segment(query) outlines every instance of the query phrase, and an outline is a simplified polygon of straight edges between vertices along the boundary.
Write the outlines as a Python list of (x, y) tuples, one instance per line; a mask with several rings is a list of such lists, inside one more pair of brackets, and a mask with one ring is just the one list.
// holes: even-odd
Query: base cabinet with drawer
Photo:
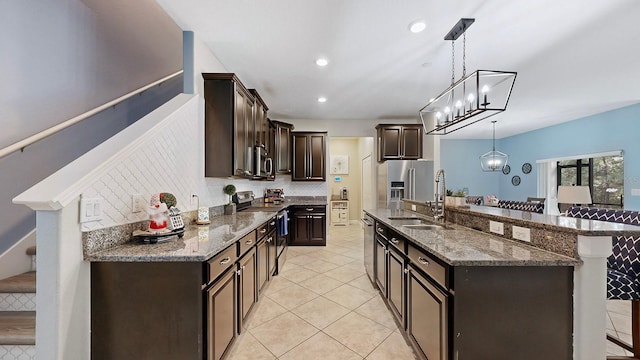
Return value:
[[(237, 337), (246, 328), (246, 322), (259, 299), (258, 284), (265, 279), (264, 270), (270, 267), (261, 262), (260, 244), (256, 244), (258, 230), (254, 230), (207, 261), (203, 262), (91, 262), (91, 359), (106, 360), (150, 359), (159, 360), (188, 359), (202, 359), (219, 360), (225, 358)], [(267, 231), (262, 243), (268, 247), (269, 233), (272, 238), (274, 229)]]
[(315, 205), (313, 206), (292, 206), (290, 211), (293, 224), (291, 233), (289, 245), (295, 246), (299, 245), (312, 246), (326, 246), (326, 205)]
[(484, 359), (499, 360), (572, 359), (573, 347), (573, 268), (569, 266), (451, 266), (377, 220), (375, 224), (375, 248), (372, 255), (374, 264), (374, 283), (380, 290), (381, 296), (399, 324), (404, 324), (405, 334), (419, 359), (436, 360), (447, 360)]

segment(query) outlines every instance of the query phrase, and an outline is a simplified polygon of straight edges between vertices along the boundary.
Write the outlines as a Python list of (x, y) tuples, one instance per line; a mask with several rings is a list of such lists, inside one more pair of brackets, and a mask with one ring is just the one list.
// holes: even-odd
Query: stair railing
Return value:
[(19, 150), (24, 150), (24, 148), (34, 143), (50, 136), (92, 116), (133, 96), (143, 92), (146, 90), (182, 74), (184, 70), (180, 70), (176, 72), (117, 98), (95, 108), (56, 125), (8, 146), (0, 150), (0, 159), (10, 154)]

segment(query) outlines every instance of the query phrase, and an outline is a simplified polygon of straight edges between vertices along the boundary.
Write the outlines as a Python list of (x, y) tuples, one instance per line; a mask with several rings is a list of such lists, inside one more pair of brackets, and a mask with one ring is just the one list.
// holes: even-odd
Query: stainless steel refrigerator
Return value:
[(433, 161), (427, 160), (389, 160), (377, 165), (377, 208), (384, 208), (397, 209), (402, 208), (402, 198), (425, 202), (434, 200), (434, 166)]

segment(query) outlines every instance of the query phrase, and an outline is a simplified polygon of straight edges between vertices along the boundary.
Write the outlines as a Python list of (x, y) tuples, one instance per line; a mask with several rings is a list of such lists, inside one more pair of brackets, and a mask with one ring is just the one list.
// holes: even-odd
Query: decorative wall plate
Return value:
[(522, 171), (524, 174), (528, 174), (530, 173), (532, 169), (532, 165), (529, 163), (524, 163), (522, 166)]
[(511, 181), (512, 185), (517, 186), (521, 183), (521, 178), (517, 175), (516, 175), (512, 177)]
[(509, 165), (508, 164), (506, 165), (502, 168), (503, 175), (504, 174), (506, 175), (510, 173), (510, 169), (511, 170)]

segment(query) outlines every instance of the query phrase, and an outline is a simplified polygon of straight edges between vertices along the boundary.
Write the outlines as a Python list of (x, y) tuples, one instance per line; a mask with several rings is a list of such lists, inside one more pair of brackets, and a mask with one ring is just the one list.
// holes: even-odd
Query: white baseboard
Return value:
[(34, 229), (2, 254), (0, 256), (0, 275), (0, 279), (2, 279), (23, 273), (31, 270), (31, 256), (27, 255), (26, 252), (27, 248), (36, 245), (36, 231)]

